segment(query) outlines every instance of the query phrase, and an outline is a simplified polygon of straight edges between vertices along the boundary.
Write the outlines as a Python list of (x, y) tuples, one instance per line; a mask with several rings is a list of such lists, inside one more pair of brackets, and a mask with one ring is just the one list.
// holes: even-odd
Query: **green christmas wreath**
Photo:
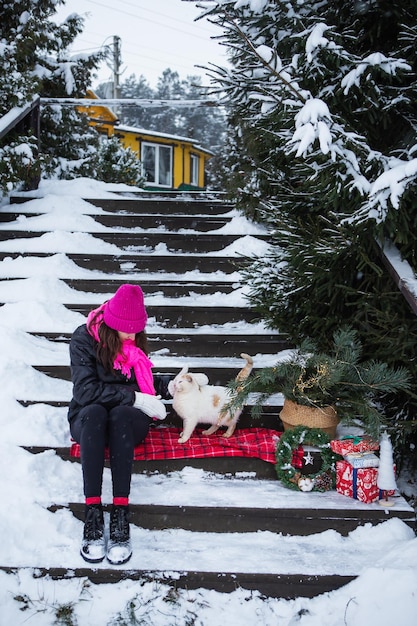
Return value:
[[(331, 450), (330, 443), (330, 438), (323, 430), (316, 428), (311, 428), (304, 426), (298, 426), (293, 429), (284, 432), (278, 441), (276, 451), (276, 470), (278, 478), (286, 487), (296, 490), (307, 491), (326, 491), (335, 488), (335, 466), (336, 460), (340, 457)], [(319, 472), (309, 474), (301, 473), (292, 463), (295, 451), (304, 444), (319, 448), (322, 463)]]

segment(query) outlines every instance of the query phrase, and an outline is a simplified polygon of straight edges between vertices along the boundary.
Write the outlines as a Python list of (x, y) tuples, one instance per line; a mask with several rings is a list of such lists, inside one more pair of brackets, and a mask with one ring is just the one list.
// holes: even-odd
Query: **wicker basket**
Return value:
[(282, 422), (285, 430), (288, 430), (296, 426), (301, 425), (311, 428), (319, 428), (331, 436), (331, 438), (335, 438), (337, 425), (339, 421), (337, 415), (335, 408), (333, 406), (319, 407), (310, 407), (298, 404), (286, 398), (280, 416)]

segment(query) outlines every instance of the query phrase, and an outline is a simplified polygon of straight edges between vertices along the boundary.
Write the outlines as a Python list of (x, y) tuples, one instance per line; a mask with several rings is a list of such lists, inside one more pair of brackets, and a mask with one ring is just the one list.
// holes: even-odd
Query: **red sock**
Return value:
[(85, 504), (88, 505), (97, 505), (101, 504), (101, 497), (99, 496), (95, 497), (86, 497), (85, 500)]
[(116, 506), (128, 506), (129, 502), (129, 498), (127, 497), (113, 497), (113, 505)]

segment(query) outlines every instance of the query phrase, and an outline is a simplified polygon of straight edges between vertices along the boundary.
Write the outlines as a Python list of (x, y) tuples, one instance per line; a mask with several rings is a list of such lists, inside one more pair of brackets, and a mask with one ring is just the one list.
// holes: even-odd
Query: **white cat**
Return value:
[[(191, 436), (198, 423), (207, 423), (213, 425), (202, 433), (206, 435), (210, 435), (217, 431), (220, 426), (228, 426), (223, 437), (230, 437), (234, 432), (243, 407), (239, 407), (231, 413), (222, 411), (223, 407), (231, 400), (231, 390), (226, 387), (209, 385), (208, 377), (202, 373), (189, 373), (186, 365), (174, 379), (169, 382), (168, 389), (173, 398), (173, 408), (183, 421), (183, 431), (177, 442), (185, 443)], [(242, 352), (241, 357), (246, 360), (246, 364), (236, 377), (236, 381), (244, 381), (249, 375), (253, 368), (253, 359), (248, 355)]]

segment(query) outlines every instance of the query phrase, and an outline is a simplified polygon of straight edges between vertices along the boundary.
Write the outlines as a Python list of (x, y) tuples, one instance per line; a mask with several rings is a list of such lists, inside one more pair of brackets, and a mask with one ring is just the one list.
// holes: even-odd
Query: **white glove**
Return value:
[(166, 415), (166, 409), (164, 404), (160, 400), (161, 396), (155, 396), (148, 394), (140, 392), (135, 392), (135, 401), (133, 406), (139, 409), (149, 416), (161, 420), (165, 419)]

